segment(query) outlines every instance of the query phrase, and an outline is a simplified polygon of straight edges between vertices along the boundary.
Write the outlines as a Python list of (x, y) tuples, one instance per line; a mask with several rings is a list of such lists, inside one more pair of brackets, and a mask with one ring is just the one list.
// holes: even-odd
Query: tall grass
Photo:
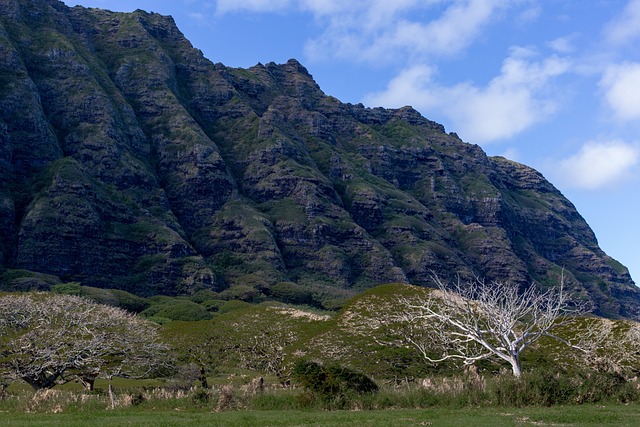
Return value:
[[(276, 385), (266, 386), (257, 386), (253, 383), (241, 385), (221, 385), (211, 389), (195, 388), (187, 390), (168, 387), (132, 387), (116, 389), (116, 407), (148, 411), (162, 410), (194, 412), (225, 412), (237, 410), (266, 410), (289, 411), (312, 410), (367, 410), (436, 408), (459, 409), (477, 407), (544, 407), (556, 405), (577, 405), (585, 403), (640, 403), (640, 382), (628, 382), (616, 376), (592, 373), (565, 375), (550, 371), (527, 372), (519, 379), (510, 375), (497, 375), (485, 378), (473, 372), (455, 377), (434, 377), (419, 383), (406, 383), (399, 385), (383, 385), (377, 393), (342, 393), (333, 400), (301, 388), (285, 388)], [(64, 413), (107, 411), (111, 407), (108, 394), (100, 390), (90, 393), (79, 390), (55, 389), (35, 393), (29, 389), (8, 387), (6, 398), (0, 401), (0, 412), (11, 413)]]

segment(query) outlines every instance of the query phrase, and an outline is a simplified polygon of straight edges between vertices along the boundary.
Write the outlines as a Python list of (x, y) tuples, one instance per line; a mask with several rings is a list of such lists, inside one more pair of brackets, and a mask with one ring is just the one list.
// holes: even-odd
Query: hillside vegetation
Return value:
[[(480, 407), (494, 408), (491, 412), (516, 407), (629, 403), (640, 402), (638, 339), (640, 326), (637, 322), (587, 317), (579, 318), (553, 332), (568, 341), (591, 336), (590, 331), (604, 331), (595, 348), (578, 350), (556, 340), (540, 340), (522, 356), (522, 376), (513, 377), (508, 363), (488, 358), (465, 368), (455, 361), (431, 364), (411, 345), (394, 345), (391, 338), (397, 329), (385, 327), (385, 320), (403, 308), (407, 298), (418, 298), (438, 291), (401, 284), (388, 284), (371, 289), (352, 299), (337, 313), (323, 312), (306, 307), (267, 302), (257, 305), (241, 304), (230, 310), (211, 313), (211, 319), (197, 321), (163, 320), (160, 340), (148, 336), (158, 348), (158, 355), (145, 354), (138, 360), (135, 352), (146, 352), (150, 349), (136, 333), (137, 327), (116, 336), (134, 336), (123, 354), (118, 343), (94, 346), (96, 336), (111, 339), (108, 328), (101, 332), (93, 323), (110, 324), (109, 315), (125, 313), (117, 310), (109, 314), (105, 307), (86, 310), (92, 303), (73, 297), (50, 296), (51, 301), (79, 302), (77, 314), (72, 310), (47, 314), (50, 335), (54, 332), (61, 370), (54, 389), (51, 383), (27, 392), (12, 369), (19, 360), (29, 356), (35, 370), (44, 359), (21, 353), (21, 348), (37, 347), (46, 352), (46, 340), (39, 339), (19, 348), (10, 343), (43, 333), (40, 327), (23, 331), (22, 320), (12, 324), (5, 311), (0, 318), (0, 384), (2, 388), (0, 412), (72, 412), (81, 417), (86, 413), (108, 418), (103, 409), (127, 410), (128, 415), (154, 420), (147, 412), (184, 411), (200, 418), (195, 412), (223, 412), (248, 409), (279, 411), (361, 409), (437, 408), (440, 414), (456, 409)], [(159, 357), (144, 379), (130, 380), (131, 374), (120, 370), (132, 368), (126, 360), (131, 357), (149, 366), (151, 357)], [(2, 303), (25, 300), (45, 301), (46, 294), (2, 295)], [(90, 325), (75, 325), (73, 318), (91, 315), (97, 319)], [(580, 412), (599, 422), (605, 422), (587, 406)], [(127, 316), (128, 321), (152, 326), (146, 321)], [(85, 380), (89, 372), (95, 372), (89, 389)], [(88, 364), (87, 353), (98, 358)], [(85, 388), (73, 383), (74, 376)], [(12, 309), (21, 310), (21, 306), (13, 304)], [(71, 350), (73, 357), (63, 357)], [(145, 310), (155, 307), (153, 301)], [(86, 370), (95, 366), (99, 371)]]

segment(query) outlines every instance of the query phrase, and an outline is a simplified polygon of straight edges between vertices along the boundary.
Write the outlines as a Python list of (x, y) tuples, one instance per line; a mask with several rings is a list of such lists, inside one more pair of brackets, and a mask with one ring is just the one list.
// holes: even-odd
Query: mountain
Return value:
[(207, 289), (250, 300), (276, 292), (308, 296), (313, 303), (328, 307), (334, 298), (344, 298), (383, 282), (403, 282), (428, 286), (432, 273), (447, 279), (472, 276), (552, 286), (562, 280), (603, 315), (640, 318), (640, 294), (626, 268), (600, 250), (593, 232), (572, 204), (537, 171), (501, 157), (488, 157), (479, 146), (469, 144), (411, 108), (386, 109), (347, 104), (323, 93), (307, 70), (296, 60), (237, 69), (210, 62), (186, 40), (171, 17), (140, 11), (121, 13), (67, 6), (56, 0), (0, 0), (0, 259), (3, 289), (45, 288), (53, 283), (76, 281), (89, 286), (121, 289), (141, 295), (181, 295)]

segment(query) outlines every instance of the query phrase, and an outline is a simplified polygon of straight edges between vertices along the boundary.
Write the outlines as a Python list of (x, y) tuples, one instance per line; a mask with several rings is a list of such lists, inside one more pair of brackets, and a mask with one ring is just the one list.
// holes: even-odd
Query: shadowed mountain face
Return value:
[(0, 0), (0, 258), (4, 288), (33, 288), (60, 281), (79, 281), (88, 286), (119, 288), (139, 294), (188, 294), (203, 289), (221, 290), (231, 288), (241, 295), (269, 294), (274, 284), (288, 281), (291, 288), (308, 290), (320, 303), (390, 281), (429, 285), (432, 273), (445, 278), (472, 276), (526, 283), (535, 280), (543, 287), (557, 285), (563, 273), (567, 286), (595, 304), (597, 313), (640, 318), (640, 295), (626, 268), (602, 252), (590, 228), (567, 199), (535, 170), (503, 158), (491, 158), (409, 107), (393, 110), (346, 104), (324, 94), (304, 67), (295, 60), (238, 70), (210, 62), (184, 38), (171, 18), (139, 11), (129, 14), (67, 6), (55, 0)]

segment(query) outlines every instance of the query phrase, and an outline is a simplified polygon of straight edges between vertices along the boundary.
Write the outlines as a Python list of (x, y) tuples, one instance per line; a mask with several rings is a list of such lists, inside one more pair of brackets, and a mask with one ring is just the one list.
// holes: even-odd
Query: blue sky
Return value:
[(640, 172), (640, 0), (215, 0), (65, 0), (66, 4), (126, 11), (141, 9), (173, 16), (182, 31), (210, 60), (234, 67), (245, 67), (273, 61), (281, 64), (294, 57), (304, 64), (325, 92), (345, 102), (388, 107), (413, 106), (428, 118), (444, 124), (448, 131), (456, 131), (463, 140), (481, 145), (489, 155), (501, 155), (536, 168), (570, 199), (594, 230), (603, 249), (630, 269), (633, 278), (640, 284), (640, 228), (638, 224)]

